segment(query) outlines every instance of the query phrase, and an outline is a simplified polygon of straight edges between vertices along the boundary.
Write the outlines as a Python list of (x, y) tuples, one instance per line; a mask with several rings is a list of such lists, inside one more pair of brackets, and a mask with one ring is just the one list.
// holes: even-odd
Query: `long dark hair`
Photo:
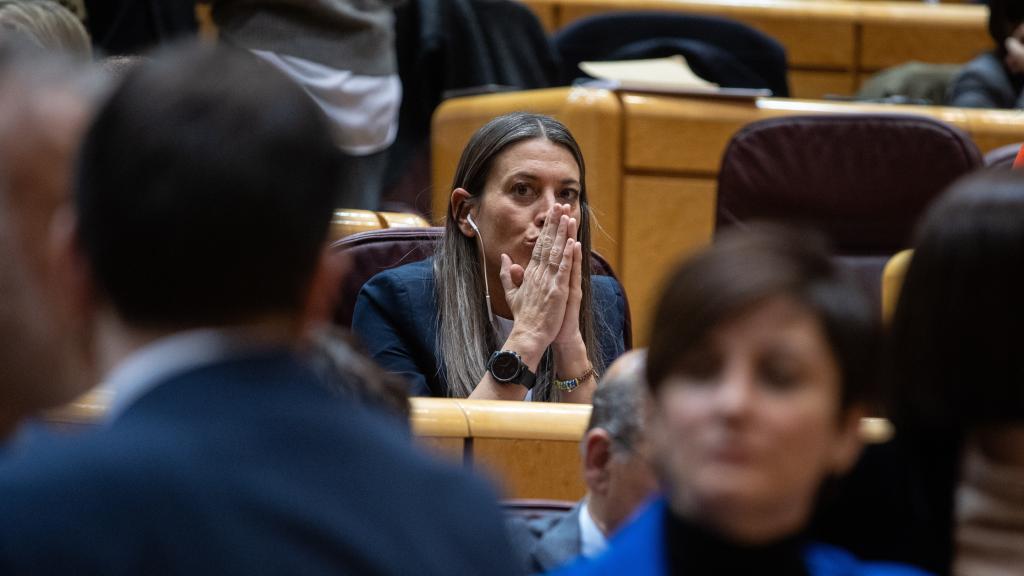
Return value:
[(995, 43), (995, 50), (1001, 59), (1006, 56), (1005, 40), (1013, 33), (1014, 29), (1024, 21), (1024, 4), (1017, 0), (988, 0), (989, 12), (988, 30)]
[[(485, 372), (488, 356), (500, 345), (489, 322), (484, 294), (483, 272), (476, 242), (462, 234), (449, 204), (445, 231), (436, 256), (434, 272), (436, 281), (439, 324), (437, 348), (440, 352), (449, 396), (466, 397), (471, 393)], [(495, 159), (508, 147), (522, 141), (543, 138), (567, 149), (573, 156), (578, 166), (580, 177), (580, 220), (577, 236), (583, 247), (583, 271), (591, 271), (591, 218), (586, 185), (584, 160), (578, 144), (565, 126), (551, 117), (518, 111), (495, 118), (478, 130), (469, 141), (460, 159), (451, 188), (464, 188), (471, 196), (468, 202), (479, 202)], [(582, 275), (583, 298), (580, 313), (580, 330), (592, 364), (598, 372), (603, 371), (604, 361), (598, 348), (591, 303), (591, 281), (589, 272)], [(550, 350), (545, 355), (539, 369), (533, 398), (541, 400), (557, 400), (557, 391), (551, 387), (554, 364)]]
[(942, 574), (951, 572), (955, 490), (959, 482), (964, 444), (971, 431), (985, 425), (1024, 421), (1024, 361), (1020, 354), (1020, 332), (1024, 319), (1024, 176), (1013, 172), (982, 172), (959, 181), (930, 208), (923, 219), (893, 320), (887, 354), (887, 381), (891, 414), (897, 430), (896, 441), (908, 473), (913, 495), (911, 515), (921, 523), (907, 546), (930, 560), (927, 567)]

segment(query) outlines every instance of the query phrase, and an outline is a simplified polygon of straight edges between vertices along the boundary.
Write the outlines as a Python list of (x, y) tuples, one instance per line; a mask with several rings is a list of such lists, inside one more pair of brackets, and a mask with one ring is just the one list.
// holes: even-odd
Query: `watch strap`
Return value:
[[(489, 359), (487, 365), (487, 369), (491, 374), (494, 379), (500, 383), (521, 385), (529, 390), (533, 388), (536, 382), (536, 376), (523, 361), (521, 356), (517, 352), (509, 350), (500, 350), (493, 353)], [(507, 377), (495, 373), (494, 366), (495, 362), (500, 358), (508, 355), (513, 356), (518, 364), (518, 367), (514, 375)]]

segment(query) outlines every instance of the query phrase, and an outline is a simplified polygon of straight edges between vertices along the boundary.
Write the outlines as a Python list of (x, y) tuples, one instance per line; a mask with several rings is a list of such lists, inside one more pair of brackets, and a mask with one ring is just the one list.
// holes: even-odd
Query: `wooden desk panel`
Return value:
[(930, 5), (899, 2), (886, 2), (864, 5), (860, 14), (861, 37), (860, 72), (871, 72), (910, 61), (938, 63), (964, 63), (985, 51), (992, 49), (993, 43), (987, 29), (987, 9), (982, 6), (970, 6)]
[(855, 93), (860, 82), (852, 71), (828, 72), (790, 70), (788, 76), (791, 98), (810, 99), (833, 95), (849, 95)]
[(624, 233), (622, 251), (624, 264), (620, 272), (633, 315), (633, 335), (635, 346), (647, 346), (653, 310), (659, 297), (665, 276), (681, 259), (709, 242), (713, 231), (716, 186), (713, 180), (700, 178), (629, 176), (624, 179), (623, 196), (629, 200), (623, 204)]
[(465, 411), (458, 402), (443, 398), (415, 398), (411, 403), (410, 420), (413, 433), (421, 437), (444, 438), (467, 438), (471, 435)]
[(465, 438), (461, 438), (433, 437), (429, 436), (416, 436), (415, 440), (417, 445), (421, 447), (428, 453), (439, 457), (453, 464), (460, 465), (464, 462), (467, 443)]
[[(533, 498), (578, 500), (586, 491), (581, 475), (580, 444), (590, 410), (589, 406), (431, 398), (413, 398), (411, 424), (416, 436), (415, 441), (423, 449), (455, 463), (462, 463), (491, 478), (507, 498)], [(92, 425), (106, 412), (110, 397), (95, 391), (62, 409), (46, 415), (47, 422), (68, 428), (69, 434)], [(861, 435), (867, 442), (883, 442), (892, 436), (892, 428), (885, 419), (867, 418), (861, 421)], [(459, 431), (469, 428), (474, 417), (481, 434), (459, 437)], [(476, 416), (458, 422), (460, 414)], [(660, 185), (655, 182), (641, 182), (637, 184)], [(489, 419), (488, 415), (498, 414), (499, 418)], [(431, 423), (444, 423), (440, 428)]]
[[(591, 407), (587, 405), (564, 403), (527, 403), (487, 400), (459, 400), (458, 403), (465, 414), (469, 432), (474, 439), (489, 438), (511, 438), (579, 442), (590, 416)], [(443, 402), (448, 399), (434, 399)]]
[(502, 439), (485, 438), (473, 440), (472, 467), (492, 479), (500, 486), (503, 498), (537, 498), (575, 501), (579, 499), (587, 492), (581, 476), (581, 461), (579, 441), (558, 441), (508, 438)]
[(350, 235), (360, 232), (379, 229), (387, 227), (381, 220), (377, 213), (372, 211), (359, 209), (338, 209), (333, 212), (329, 230), (329, 240), (332, 242)]
[(1016, 110), (974, 109), (965, 111), (965, 115), (967, 124), (966, 128), (981, 151), (985, 153), (1005, 145), (1024, 142), (1024, 132), (1021, 127), (1024, 123), (1024, 111)]
[[(716, 177), (723, 153), (731, 137), (745, 125), (755, 120), (798, 114), (849, 114), (866, 113), (921, 114), (954, 124), (971, 132), (967, 111), (957, 108), (835, 102), (766, 98), (750, 101), (736, 101), (627, 94), (621, 95), (626, 119), (626, 171), (653, 171), (677, 174)], [(1024, 122), (1015, 122), (1014, 132), (1021, 135)]]

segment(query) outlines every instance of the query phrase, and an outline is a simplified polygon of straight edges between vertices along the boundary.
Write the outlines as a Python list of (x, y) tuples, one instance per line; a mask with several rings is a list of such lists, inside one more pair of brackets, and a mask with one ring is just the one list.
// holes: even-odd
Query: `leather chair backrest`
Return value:
[(981, 166), (981, 154), (967, 135), (957, 128), (929, 118), (906, 115), (857, 115), (790, 116), (753, 122), (734, 135), (724, 154), (718, 180), (716, 226), (718, 230), (753, 220), (779, 220), (813, 227), (827, 234), (839, 254), (888, 256), (908, 246), (916, 221), (927, 205), (957, 178)]
[(751, 123), (734, 135), (725, 152), (719, 174), (716, 219), (716, 231), (755, 220), (771, 220), (803, 225), (823, 232), (833, 243), (840, 265), (850, 271), (879, 310), (881, 308), (881, 274), (888, 257), (908, 246), (917, 221), (927, 205), (956, 179), (983, 165), (980, 153), (971, 139), (957, 128), (929, 118), (906, 115), (855, 115), (788, 116)]
[[(365, 282), (382, 271), (425, 259), (433, 255), (443, 233), (443, 227), (373, 229), (357, 233), (332, 243), (332, 249), (337, 255), (345, 251), (345, 257), (350, 258), (349, 270), (343, 279), (334, 315), (334, 324), (350, 328), (357, 295)], [(618, 280), (609, 263), (598, 252), (593, 252), (591, 262), (592, 274), (610, 276)], [(625, 304), (625, 325), (624, 335), (626, 351), (632, 347), (631, 317), (628, 299)]]
[(700, 76), (725, 87), (742, 88), (768, 88), (777, 96), (788, 96), (786, 51), (776, 40), (746, 25), (720, 17), (652, 11), (613, 12), (580, 19), (568, 25), (553, 37), (553, 41), (562, 58), (564, 83), (568, 84), (583, 74), (577, 67), (583, 61), (621, 60), (649, 58), (680, 54), (686, 57), (692, 69)]

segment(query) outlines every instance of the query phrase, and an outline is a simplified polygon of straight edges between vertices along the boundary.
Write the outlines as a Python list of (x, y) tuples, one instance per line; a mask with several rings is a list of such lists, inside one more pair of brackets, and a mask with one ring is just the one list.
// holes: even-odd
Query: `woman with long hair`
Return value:
[(1019, 172), (983, 172), (959, 181), (931, 207), (924, 217), (893, 320), (889, 360), (893, 418), (897, 431), (895, 446), (904, 477), (893, 480), (909, 487), (904, 515), (915, 522), (905, 530), (914, 553), (937, 572), (976, 576), (1019, 573), (1024, 563), (1024, 357), (1020, 351), (1024, 304), (1024, 177)]
[(621, 287), (613, 278), (591, 275), (591, 216), (586, 188), (584, 159), (578, 145), (564, 125), (548, 116), (515, 112), (494, 119), (475, 133), (463, 152), (454, 179), (444, 233), (435, 257), (378, 274), (363, 287), (354, 310), (353, 329), (382, 367), (407, 376), (414, 394), (489, 399), (589, 402), (601, 370), (623, 351), (624, 299)]

